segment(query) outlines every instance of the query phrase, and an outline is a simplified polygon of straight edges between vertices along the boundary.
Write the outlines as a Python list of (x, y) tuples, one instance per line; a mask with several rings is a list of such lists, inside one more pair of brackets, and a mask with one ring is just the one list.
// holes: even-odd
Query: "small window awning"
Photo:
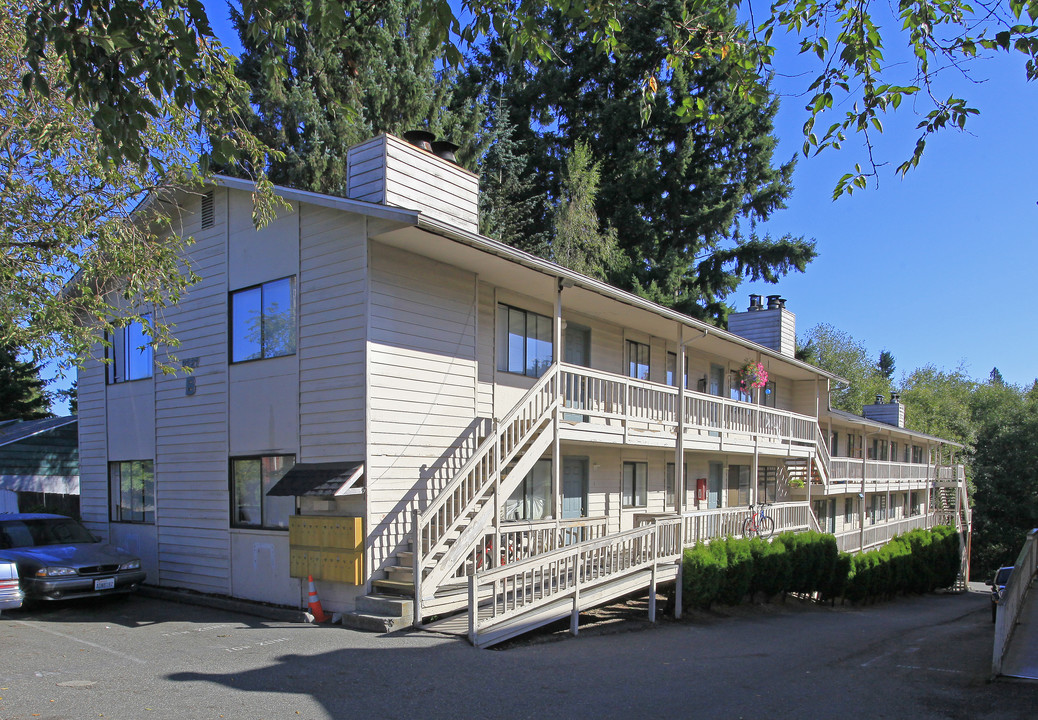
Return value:
[(332, 497), (359, 494), (364, 492), (364, 462), (344, 463), (297, 463), (267, 492), (267, 496)]

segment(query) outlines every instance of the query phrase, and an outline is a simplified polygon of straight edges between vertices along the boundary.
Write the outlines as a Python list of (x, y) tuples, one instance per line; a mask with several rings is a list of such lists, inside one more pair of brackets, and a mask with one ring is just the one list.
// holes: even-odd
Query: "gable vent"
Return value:
[(209, 191), (202, 196), (201, 205), (201, 225), (202, 229), (212, 228), (215, 222), (214, 191)]

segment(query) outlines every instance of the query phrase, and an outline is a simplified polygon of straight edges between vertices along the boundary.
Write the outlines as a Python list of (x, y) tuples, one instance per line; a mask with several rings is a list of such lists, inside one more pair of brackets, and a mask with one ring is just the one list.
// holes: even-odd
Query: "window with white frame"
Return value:
[[(665, 504), (668, 509), (673, 508), (675, 501), (675, 488), (676, 482), (675, 467), (675, 463), (667, 463), (665, 481)], [(687, 463), (683, 465), (683, 475), (686, 479), (687, 484)]]
[(241, 528), (288, 529), (288, 518), (295, 512), (295, 498), (288, 496), (268, 496), (267, 492), (295, 465), (294, 455), (275, 455), (237, 458), (231, 459), (230, 477), (232, 510), (231, 526)]
[(649, 345), (631, 340), (626, 340), (626, 354), (627, 376), (633, 378), (646, 381), (650, 379), (650, 350)]
[(129, 461), (109, 462), (111, 522), (154, 524), (155, 504), (155, 486), (153, 460), (135, 460)]
[(294, 292), (294, 278), (288, 277), (233, 291), (230, 295), (231, 361), (238, 362), (290, 355), (296, 353), (296, 330)]
[(498, 370), (538, 378), (546, 372), (553, 362), (553, 330), (551, 318), (529, 311), (499, 303), (497, 323)]
[(625, 508), (647, 507), (647, 462), (623, 462), (622, 503)]
[[(108, 351), (111, 361), (108, 365), (107, 374), (109, 384), (153, 377), (153, 350), (150, 336), (144, 323), (133, 321), (116, 330), (109, 338), (111, 345)], [(146, 322), (150, 321), (150, 314), (145, 314), (140, 317)]]
[(758, 469), (758, 477), (757, 496), (758, 502), (765, 503), (775, 503), (777, 500), (778, 470), (778, 466), (772, 466), (760, 465)]
[[(677, 353), (667, 352), (666, 379), (666, 384), (672, 386), (677, 387)], [(685, 355), (684, 362), (684, 388), (689, 390), (688, 379), (688, 355)]]
[(551, 494), (552, 472), (551, 458), (538, 460), (530, 471), (512, 494), (506, 501), (503, 510), (505, 521), (536, 520), (551, 517), (553, 504)]

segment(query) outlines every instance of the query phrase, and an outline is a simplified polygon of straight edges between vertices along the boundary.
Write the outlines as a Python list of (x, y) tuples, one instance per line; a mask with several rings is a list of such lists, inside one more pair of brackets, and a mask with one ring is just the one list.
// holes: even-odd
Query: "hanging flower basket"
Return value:
[(740, 376), (740, 382), (742, 390), (747, 391), (752, 388), (762, 388), (766, 386), (768, 382), (768, 373), (762, 363), (750, 361), (741, 369)]

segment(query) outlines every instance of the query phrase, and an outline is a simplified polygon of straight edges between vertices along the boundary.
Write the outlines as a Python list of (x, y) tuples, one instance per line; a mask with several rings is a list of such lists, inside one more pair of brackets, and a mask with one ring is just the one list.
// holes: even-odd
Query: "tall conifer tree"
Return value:
[[(539, 23), (553, 38), (557, 61), (551, 63), (515, 62), (507, 47), (491, 43), (480, 56), (473, 71), (476, 84), (495, 94), (505, 87), (510, 95), (516, 142), (527, 155), (537, 191), (556, 201), (560, 197), (563, 161), (580, 141), (587, 143), (602, 174), (595, 207), (602, 223), (617, 230), (619, 245), (629, 260), (625, 274), (610, 276), (611, 281), (661, 303), (695, 315), (723, 319), (727, 311), (724, 301), (744, 277), (774, 281), (794, 268), (802, 271), (815, 254), (813, 242), (793, 237), (760, 237), (752, 230), (756, 221), (768, 218), (790, 196), (793, 163), (773, 164), (775, 104), (751, 104), (733, 91), (726, 74), (725, 59), (686, 58), (660, 78), (648, 121), (643, 123), (643, 80), (657, 69), (664, 37), (674, 36), (685, 4), (679, 0), (653, 0), (630, 6), (624, 33), (626, 44), (611, 57), (597, 51), (594, 38), (559, 12), (547, 10)], [(685, 122), (674, 110), (686, 101), (706, 107), (713, 120)], [(547, 214), (538, 221), (549, 232), (551, 217)], [(735, 22), (734, 5), (728, 17), (729, 26)]]
[(10, 347), (0, 347), (0, 421), (16, 419), (29, 420), (42, 418), (50, 416), (50, 400), (45, 390), (45, 383), (40, 376), (40, 367), (31, 362), (19, 359), (19, 349)]
[[(327, 8), (300, 0), (278, 0), (268, 4), (265, 18), (271, 29), (260, 31), (258, 22), (232, 6), (232, 17), (244, 48), (238, 74), (251, 85), (254, 110), (252, 129), (268, 146), (285, 154), (268, 169), (275, 183), (331, 194), (344, 194), (346, 186), (346, 148), (385, 131), (397, 134), (413, 129), (426, 129), (464, 146), (459, 156), (464, 158), (479, 120), (476, 107), (459, 108), (454, 98), (455, 72), (436, 70), (442, 47), (430, 37), (429, 29), (418, 22), (421, 0), (388, 0), (376, 3), (365, 0), (345, 0), (335, 7), (345, 15), (339, 33), (321, 32), (326, 23), (310, 21), (307, 8)], [(274, 57), (283, 57), (290, 72), (285, 76), (271, 71)]]

